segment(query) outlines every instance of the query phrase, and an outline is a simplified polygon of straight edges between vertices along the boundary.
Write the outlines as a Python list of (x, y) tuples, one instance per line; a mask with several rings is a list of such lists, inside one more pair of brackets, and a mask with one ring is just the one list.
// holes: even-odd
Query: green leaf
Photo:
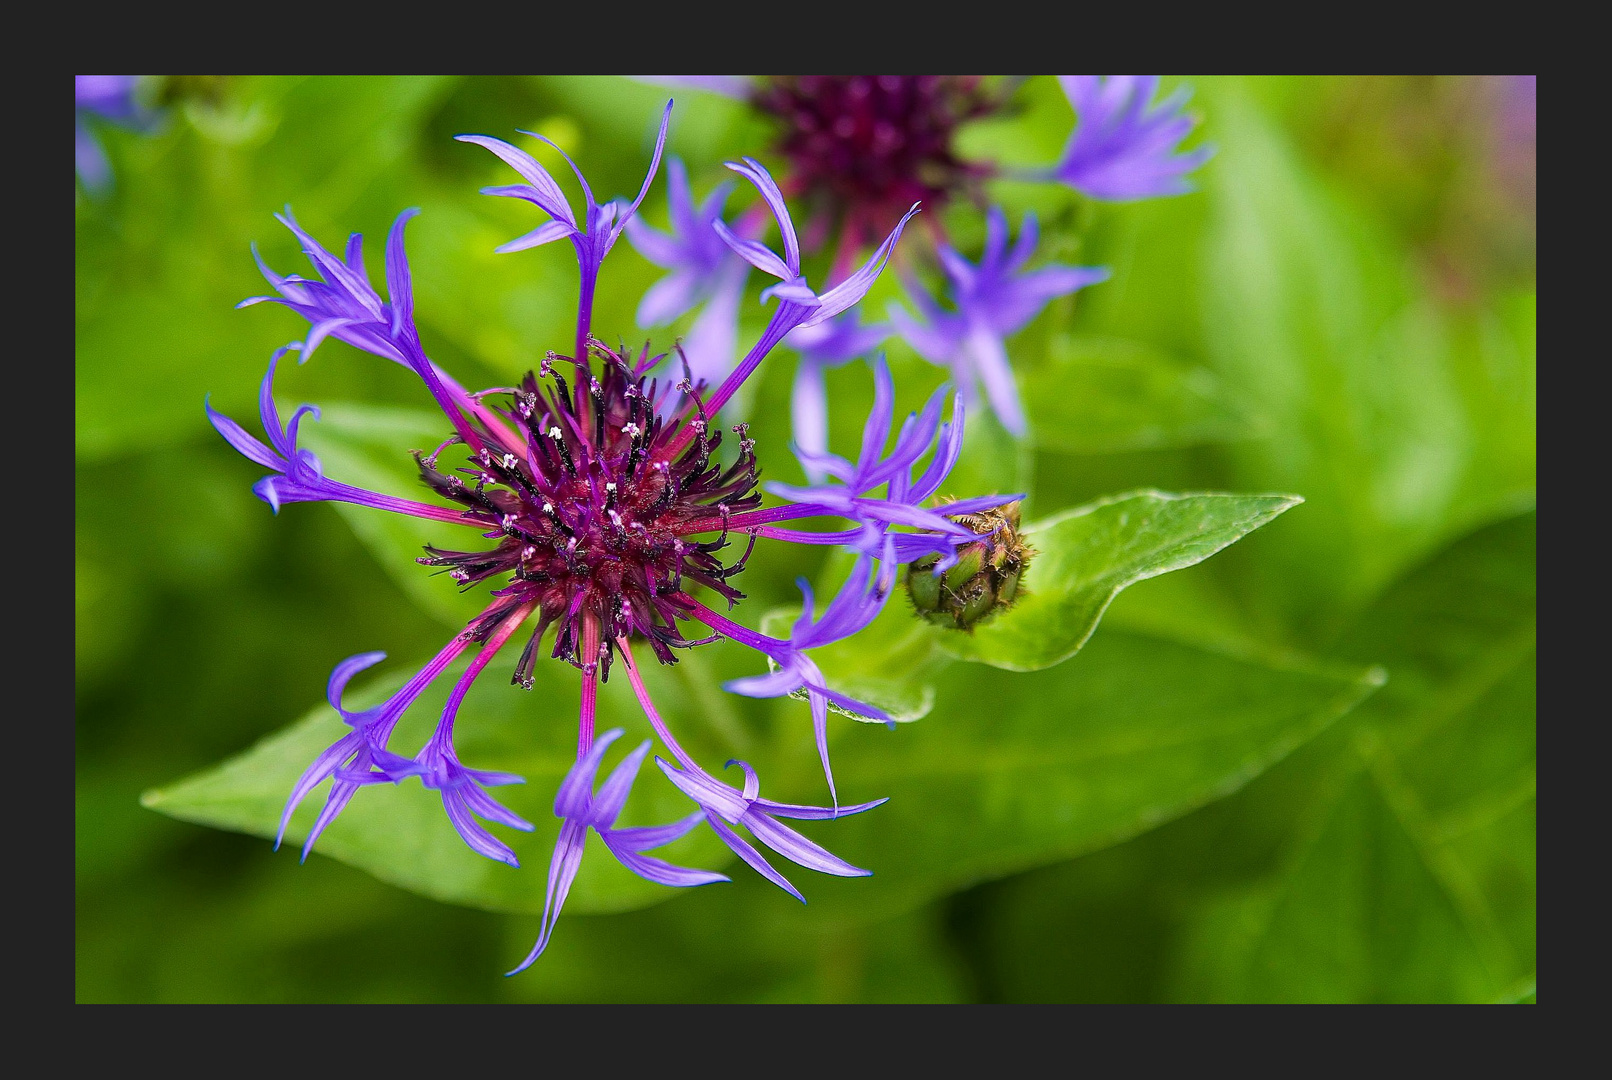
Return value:
[(1037, 552), (1024, 576), (1020, 600), (975, 629), (973, 633), (935, 629), (939, 647), (956, 657), (1016, 671), (1032, 671), (1058, 664), (1074, 655), (1087, 642), (1107, 606), (1121, 590), (1139, 581), (1196, 564), (1268, 522), (1303, 500), (1290, 495), (1182, 494), (1143, 491), (1114, 496), (1027, 526), (1022, 533)]
[(816, 834), (837, 853), (876, 872), (869, 881), (815, 881), (808, 897), (828, 914), (842, 911), (872, 918), (972, 884), (1110, 846), (1236, 790), (1353, 707), (1381, 682), (1381, 672), (1218, 652), (1142, 635), (1111, 632), (1094, 641), (1080, 662), (1025, 675), (971, 665), (950, 665), (937, 678), (938, 706), (925, 723), (888, 731), (876, 725), (846, 725), (846, 734), (834, 735), (834, 767), (842, 798), (889, 796), (889, 803)]
[(1330, 737), (1291, 780), (1280, 783), (1279, 770), (1253, 790), (1244, 819), (1292, 822), (1272, 877), (1206, 910), (1195, 924), (1182, 995), (1225, 1000), (1486, 1001), (1515, 996), (1535, 969), (1535, 704), (1534, 519), (1530, 513), (1496, 524), (1459, 541), (1397, 583), (1356, 624), (1341, 645), (1345, 656), (1375, 655), (1388, 666), (1389, 684)]
[(1252, 423), (1230, 404), (1216, 377), (1204, 368), (1184, 368), (1148, 345), (1120, 339), (1060, 336), (1053, 339), (1049, 362), (1028, 367), (1021, 375), (1021, 388), (1029, 412), (1033, 439), (1040, 448), (1077, 453), (1106, 453), (1190, 446), (1247, 438), (1256, 433)]

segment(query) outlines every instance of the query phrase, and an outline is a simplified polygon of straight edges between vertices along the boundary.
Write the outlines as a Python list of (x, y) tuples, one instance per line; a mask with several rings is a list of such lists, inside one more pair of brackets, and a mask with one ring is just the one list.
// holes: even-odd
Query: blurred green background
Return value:
[[(306, 328), (282, 308), (231, 309), (264, 289), (247, 244), (282, 274), (307, 268), (273, 213), (286, 204), (329, 247), (362, 230), (375, 272), (386, 227), (408, 205), (417, 315), (430, 352), (468, 387), (506, 385), (570, 335), (576, 274), (566, 245), (499, 257), (491, 249), (537, 224), (526, 206), (475, 194), (508, 174), (453, 134), (543, 131), (577, 157), (599, 195), (637, 190), (667, 90), (614, 77), (151, 79), (146, 90), (171, 102), (154, 133), (99, 127), (117, 179), (104, 197), (76, 192), (76, 988), (79, 1001), (1518, 1001), (1534, 996), (1534, 143), (1532, 82), (1513, 78), (1193, 79), (1200, 139), (1219, 147), (1192, 195), (1132, 204), (1098, 205), (1051, 186), (1001, 181), (990, 190), (1014, 217), (1033, 207), (1046, 227), (1039, 258), (1112, 266), (1112, 280), (1055, 303), (1010, 345), (1040, 441), (1017, 449), (977, 416), (955, 490), (1027, 490), (1030, 519), (1133, 488), (1297, 493), (1307, 502), (1203, 564), (1122, 593), (1085, 652), (1035, 674), (957, 663), (936, 674), (934, 710), (896, 733), (836, 720), (832, 738), (855, 799), (902, 791), (888, 807), (811, 835), (877, 875), (866, 883), (795, 874), (808, 908), (758, 880), (569, 907), (549, 954), (522, 977), (500, 978), (535, 939), (537, 918), (436, 902), (318, 853), (303, 866), (262, 839), (174, 820), (139, 805), (141, 794), (229, 758), (307, 714), (342, 656), (381, 648), (391, 677), (434, 652), (464, 619), (466, 599), (397, 553), (415, 540), (327, 506), (290, 506), (276, 518), (248, 490), (259, 474), (206, 425), (202, 397), (255, 429), (255, 393), (270, 352)], [(401, 369), (332, 341), (278, 383), (281, 400), (328, 405), (321, 450), (406, 477), (424, 396)], [(717, 648), (658, 683), (672, 725), (763, 759), (778, 739), (810, 748), (799, 702), (745, 703), (704, 689), (751, 662)], [(768, 159), (769, 128), (739, 103), (679, 89), (670, 142), (702, 196), (740, 153)], [(1052, 161), (1072, 122), (1056, 83), (1041, 77), (1019, 87), (1013, 114), (965, 130), (965, 150), (1018, 165)], [(770, 359), (749, 404), (769, 479), (800, 479), (784, 448), (791, 362)], [(634, 342), (636, 301), (659, 273), (622, 243), (607, 261), (595, 326)], [(744, 577), (746, 622), (797, 600), (792, 578), (824, 570), (813, 553), (763, 549)], [(1195, 723), (1231, 744), (1280, 703), (1284, 719), (1197, 789), (1170, 771), (1208, 767), (1162, 751)], [(863, 366), (832, 372), (833, 447), (853, 447), (869, 394)], [(999, 747), (1041, 748), (1068, 768), (1054, 774), (1003, 758), (984, 797), (966, 769)], [(903, 410), (923, 400), (939, 374), (890, 342)], [(1021, 828), (966, 838), (969, 799), (1008, 805)], [(1112, 788), (1131, 800), (1122, 821), (1081, 821), (1081, 791)], [(526, 865), (501, 886), (540, 898), (547, 851), (520, 847)], [(946, 218), (964, 252), (977, 252), (979, 216), (965, 205)], [(821, 799), (805, 769), (781, 774), (776, 798)], [(521, 710), (528, 699), (492, 678), (482, 709)], [(534, 777), (521, 809), (536, 820), (553, 786)], [(518, 720), (564, 733), (565, 707)], [(875, 317), (898, 291), (888, 274), (866, 308)], [(740, 342), (752, 340), (765, 310), (747, 301)], [(643, 213), (664, 226), (664, 184), (657, 182)]]

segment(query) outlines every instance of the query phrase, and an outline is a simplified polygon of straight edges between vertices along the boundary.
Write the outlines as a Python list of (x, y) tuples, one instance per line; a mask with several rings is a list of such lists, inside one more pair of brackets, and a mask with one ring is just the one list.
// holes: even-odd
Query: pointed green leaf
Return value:
[(1113, 597), (1133, 583), (1198, 563), (1302, 501), (1293, 495), (1185, 494), (1139, 491), (1105, 499), (1027, 526), (1022, 533), (1036, 552), (1025, 574), (1020, 599), (972, 631), (934, 630), (941, 648), (956, 657), (1016, 671), (1034, 671), (1066, 661), (1084, 646)]

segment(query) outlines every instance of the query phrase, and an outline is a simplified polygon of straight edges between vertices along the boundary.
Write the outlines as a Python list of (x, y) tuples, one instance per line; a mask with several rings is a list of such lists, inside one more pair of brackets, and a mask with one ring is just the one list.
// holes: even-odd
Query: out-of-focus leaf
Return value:
[(1483, 530), (1401, 581), (1362, 619), (1346, 646), (1348, 656), (1380, 655), (1390, 665), (1387, 685), (1352, 713), (1237, 793), (1123, 845), (971, 892), (958, 900), (962, 945), (977, 965), (984, 998), (1003, 1001), (1168, 1000), (1524, 1000), (1532, 987), (1534, 880), (1533, 678), (1531, 654), (1531, 521), (1526, 517)]
[(1399, 582), (1356, 623), (1339, 650), (1351, 657), (1374, 655), (1388, 666), (1389, 684), (1341, 727), (1331, 754), (1310, 764), (1311, 783), (1286, 786), (1281, 806), (1263, 804), (1256, 790), (1249, 820), (1269, 819), (1279, 808), (1293, 824), (1277, 872), (1270, 880), (1209, 907), (1193, 925), (1182, 996), (1228, 1000), (1487, 1001), (1517, 995), (1535, 966), (1535, 709), (1534, 519), (1532, 513), (1491, 526), (1455, 544)]
[(1032, 671), (1058, 664), (1074, 655), (1090, 637), (1107, 606), (1122, 589), (1141, 580), (1194, 565), (1256, 529), (1303, 500), (1289, 495), (1175, 494), (1145, 491), (1116, 496), (1028, 525), (1022, 532), (1036, 553), (1023, 577), (1023, 592), (1014, 605), (975, 628), (972, 634), (936, 629), (938, 645), (953, 656), (1015, 671)]
[[(830, 915), (816, 901), (803, 906), (755, 874), (743, 873), (730, 885), (683, 891), (666, 904), (606, 919), (563, 920), (539, 964), (504, 984), (510, 999), (522, 1001), (921, 1002), (963, 1001), (968, 999), (967, 976), (947, 945), (943, 913), (935, 904), (888, 918), (868, 920), (843, 911)], [(538, 932), (537, 919), (510, 920), (505, 955), (509, 965), (524, 956)]]
[(1475, 434), (1471, 460), (1460, 494), (1457, 512), (1476, 523), (1531, 505), (1536, 483), (1537, 410), (1536, 361), (1537, 339), (1537, 296), (1532, 288), (1501, 296), (1492, 310), (1480, 310), (1458, 328), (1452, 356), (1465, 406)]
[(1021, 375), (1021, 387), (1030, 417), (1034, 441), (1040, 448), (1077, 453), (1103, 453), (1195, 445), (1249, 438), (1255, 428), (1227, 400), (1215, 377), (1207, 369), (1182, 367), (1148, 346), (1127, 340), (1060, 336), (1053, 340), (1049, 361), (1028, 367)]

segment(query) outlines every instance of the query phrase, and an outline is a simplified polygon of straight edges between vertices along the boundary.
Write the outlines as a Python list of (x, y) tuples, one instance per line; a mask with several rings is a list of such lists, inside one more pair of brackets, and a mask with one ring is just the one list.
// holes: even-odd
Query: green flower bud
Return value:
[(913, 561), (908, 568), (906, 578), (907, 591), (919, 616), (937, 625), (968, 631), (997, 611), (1008, 607), (1024, 593), (1023, 575), (1035, 551), (1019, 538), (1019, 504), (1015, 502), (983, 513), (954, 515), (951, 519), (975, 532), (982, 539), (959, 548), (957, 563), (942, 574), (933, 573), (940, 558), (932, 555)]

